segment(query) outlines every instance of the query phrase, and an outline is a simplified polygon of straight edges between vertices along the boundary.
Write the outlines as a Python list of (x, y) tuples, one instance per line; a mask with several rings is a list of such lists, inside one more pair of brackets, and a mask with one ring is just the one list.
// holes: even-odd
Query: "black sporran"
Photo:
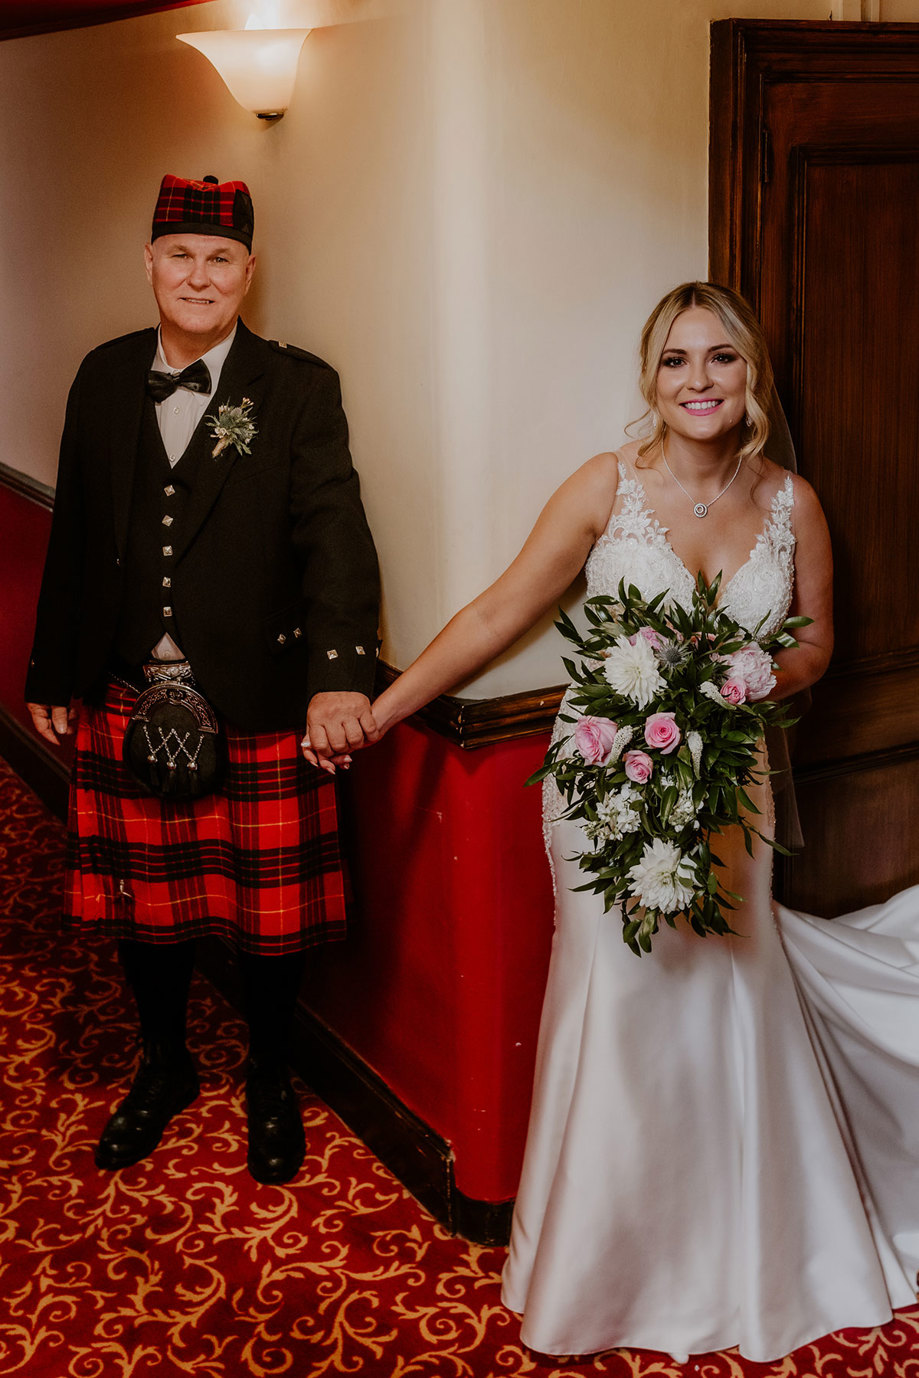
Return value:
[(167, 679), (154, 682), (139, 695), (128, 721), (123, 742), (123, 758), (128, 768), (146, 791), (161, 798), (177, 802), (194, 800), (214, 791), (222, 781), (226, 763), (225, 743), (215, 713), (205, 698), (189, 682)]

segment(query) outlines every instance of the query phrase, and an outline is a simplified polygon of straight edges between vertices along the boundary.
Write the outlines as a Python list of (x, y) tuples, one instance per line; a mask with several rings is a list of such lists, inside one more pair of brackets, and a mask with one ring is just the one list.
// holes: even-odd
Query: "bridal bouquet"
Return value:
[(808, 624), (809, 618), (789, 618), (776, 636), (761, 642), (715, 606), (721, 575), (709, 586), (700, 574), (689, 611), (667, 600), (666, 592), (646, 602), (635, 587), (619, 583), (618, 598), (599, 596), (585, 602), (588, 629), (583, 635), (563, 612), (558, 627), (577, 649), (579, 661), (563, 661), (573, 683), (566, 700), (577, 712), (559, 716), (572, 730), (550, 747), (545, 764), (529, 783), (552, 776), (567, 805), (562, 816), (576, 820), (593, 846), (576, 858), (591, 880), (577, 889), (603, 894), (605, 909), (621, 907), (624, 940), (637, 955), (647, 952), (663, 918), (672, 928), (681, 914), (699, 935), (732, 933), (727, 915), (741, 898), (724, 888), (711, 841), (728, 826), (739, 825), (752, 855), (752, 836), (762, 836), (750, 819), (759, 812), (744, 787), (764, 773), (757, 750), (766, 725), (788, 726), (785, 707), (765, 699), (775, 682), (772, 657), (777, 650), (797, 645), (791, 629)]

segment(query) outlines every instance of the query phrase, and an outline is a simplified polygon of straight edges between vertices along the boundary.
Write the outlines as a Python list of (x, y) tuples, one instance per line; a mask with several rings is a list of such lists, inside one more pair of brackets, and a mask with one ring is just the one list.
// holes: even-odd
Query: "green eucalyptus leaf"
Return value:
[(538, 784), (554, 773), (554, 767), (553, 763), (547, 763), (536, 771), (524, 782), (525, 786), (529, 786)]

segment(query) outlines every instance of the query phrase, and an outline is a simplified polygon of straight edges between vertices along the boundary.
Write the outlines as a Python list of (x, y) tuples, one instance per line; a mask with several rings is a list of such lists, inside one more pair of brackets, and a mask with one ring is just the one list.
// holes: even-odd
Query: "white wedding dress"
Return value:
[[(569, 888), (585, 879), (570, 858), (586, 846), (575, 824), (558, 818), (562, 802), (550, 784), (546, 791), (547, 836), (557, 887), (557, 924), (539, 1042), (533, 1108), (503, 1287), (504, 1304), (523, 1315), (522, 1339), (536, 1351), (561, 1356), (625, 1347), (688, 1354), (738, 1347), (751, 1360), (767, 1362), (836, 1329), (882, 1325), (896, 1308), (913, 1304), (919, 1255), (919, 886), (882, 905), (830, 922), (787, 911), (771, 899), (771, 849), (760, 843), (751, 861), (737, 836), (718, 841), (731, 888), (745, 897), (732, 922), (741, 936), (699, 938), (684, 925), (661, 928), (650, 954), (639, 959), (623, 944), (619, 913), (603, 914), (599, 897)], [(640, 480), (621, 463), (615, 515), (587, 561), (588, 595), (615, 593), (623, 576), (649, 598), (665, 587), (687, 604), (694, 582), (651, 512)], [(750, 629), (768, 612), (771, 632), (787, 617), (793, 583), (793, 478), (779, 490), (752, 555), (723, 590), (721, 604)], [(772, 802), (765, 785), (757, 800), (769, 818)]]

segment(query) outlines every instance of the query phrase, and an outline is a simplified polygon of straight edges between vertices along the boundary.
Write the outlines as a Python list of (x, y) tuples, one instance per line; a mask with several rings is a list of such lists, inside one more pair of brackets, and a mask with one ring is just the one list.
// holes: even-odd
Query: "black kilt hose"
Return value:
[[(220, 792), (183, 805), (145, 795), (121, 763), (122, 736), (135, 691), (107, 681), (114, 655), (136, 665), (153, 640), (125, 656), (141, 613), (136, 512), (159, 431), (144, 384), (156, 347), (155, 331), (142, 331), (95, 350), (83, 362), (68, 402), (53, 523), (25, 697), (33, 703), (62, 704), (85, 697), (78, 729), (71, 801), (67, 912), (71, 922), (152, 943), (217, 933), (247, 951), (278, 955), (344, 934), (345, 886), (338, 843), (334, 781), (304, 762), (299, 746), (310, 697), (324, 691), (372, 692), (377, 642), (378, 573), (348, 444), (336, 373), (311, 355), (260, 339), (240, 323), (214, 395), (176, 471), (193, 472), (184, 506), (161, 540), (170, 550), (151, 585), (156, 605), (169, 596), (168, 629), (187, 655), (199, 687), (224, 723), (230, 766)], [(231, 448), (216, 457), (207, 423), (221, 404), (239, 405), (246, 398), (257, 428), (249, 455)], [(169, 594), (158, 592), (163, 569), (168, 569)]]

